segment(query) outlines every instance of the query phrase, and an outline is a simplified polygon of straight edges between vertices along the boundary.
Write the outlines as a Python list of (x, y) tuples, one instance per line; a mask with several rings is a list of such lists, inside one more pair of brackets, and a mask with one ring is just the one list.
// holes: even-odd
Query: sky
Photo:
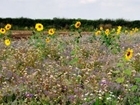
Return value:
[(57, 18), (72, 18), (79, 19), (77, 18), (85, 19), (89, 19), (93, 20), (98, 19), (117, 19), (136, 20), (140, 20), (140, 0), (0, 0), (0, 11), (1, 9), (0, 16), (2, 18), (8, 18), (6, 17), (15, 18), (24, 17), (34, 19), (52, 19), (56, 17)]

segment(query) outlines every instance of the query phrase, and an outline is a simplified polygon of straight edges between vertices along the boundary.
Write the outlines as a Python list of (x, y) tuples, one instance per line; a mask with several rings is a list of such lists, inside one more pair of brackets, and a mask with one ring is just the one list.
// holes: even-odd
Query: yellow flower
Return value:
[(101, 31), (99, 30), (95, 32), (96, 37), (97, 36), (101, 34)]
[(53, 28), (52, 28), (48, 30), (48, 34), (51, 35), (53, 35), (55, 32)]
[(9, 46), (11, 43), (9, 39), (6, 39), (4, 42), (6, 46)]
[(7, 24), (5, 27), (6, 30), (10, 30), (12, 26), (10, 25), (12, 24)]
[(1, 28), (0, 31), (1, 34), (5, 34), (6, 32), (5, 28)]
[(123, 28), (120, 26), (118, 26), (118, 30), (121, 30)]
[(132, 28), (132, 32), (133, 31), (136, 29)]
[(46, 43), (49, 43), (50, 42), (50, 38), (48, 36), (46, 39)]
[(125, 53), (125, 59), (129, 61), (132, 57), (133, 55), (133, 49), (128, 48)]
[(81, 26), (81, 22), (79, 21), (78, 20), (75, 24), (75, 28), (79, 28)]
[(138, 32), (138, 28), (136, 28), (135, 27), (134, 32)]
[(117, 29), (117, 34), (118, 36), (121, 32), (121, 31)]
[(120, 26), (118, 26), (117, 30), (117, 34), (118, 36), (121, 32), (122, 27)]
[(100, 28), (101, 32), (103, 29), (102, 25)]
[(107, 30), (106, 28), (105, 33), (107, 36), (110, 34), (110, 30), (108, 29)]
[(128, 34), (128, 30), (125, 30), (125, 33)]
[(131, 35), (133, 35), (133, 31), (131, 29), (130, 34)]
[(42, 24), (41, 23), (37, 23), (35, 26), (35, 29), (38, 31), (42, 31), (44, 28)]

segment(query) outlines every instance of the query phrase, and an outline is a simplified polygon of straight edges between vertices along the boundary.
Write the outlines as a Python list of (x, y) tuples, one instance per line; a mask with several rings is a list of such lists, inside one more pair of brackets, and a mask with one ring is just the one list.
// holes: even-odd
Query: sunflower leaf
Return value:
[(123, 83), (125, 78), (123, 77), (118, 77), (116, 80), (117, 83)]
[(126, 69), (125, 71), (124, 69), (124, 73), (129, 76), (131, 76), (132, 73), (130, 69)]

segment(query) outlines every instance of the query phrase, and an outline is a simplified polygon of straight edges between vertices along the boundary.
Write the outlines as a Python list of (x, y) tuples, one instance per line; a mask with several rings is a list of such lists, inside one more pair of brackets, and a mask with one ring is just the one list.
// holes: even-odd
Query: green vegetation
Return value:
[[(9, 23), (11, 23), (13, 25), (12, 29), (16, 30), (23, 29), (21, 30), (26, 29), (32, 29), (34, 24), (38, 23), (38, 22), (43, 24), (45, 28), (49, 28), (54, 27), (59, 30), (67, 30), (71, 29), (71, 23), (75, 22), (78, 19), (69, 19), (61, 18), (45, 19), (33, 19), (25, 18), (21, 17), (23, 18), (0, 18), (0, 23), (1, 27), (6, 24)], [(104, 19), (93, 20), (79, 19), (81, 21), (82, 25), (81, 27), (82, 31), (93, 31), (91, 30), (101, 27), (99, 26), (103, 26), (105, 28), (110, 28), (115, 27), (120, 25), (121, 26), (129, 28), (129, 29), (137, 27), (138, 28), (140, 28), (140, 21), (138, 20), (132, 21), (121, 19), (112, 20), (110, 19), (106, 19), (102, 20)]]
[[(10, 33), (10, 29), (12, 28), (10, 24), (3, 26), (0, 30), (0, 37), (1, 35), (0, 44), (0, 104), (3, 105), (140, 105), (140, 65), (139, 67), (140, 59), (140, 33), (138, 28), (133, 28), (129, 30), (124, 27), (120, 26), (113, 28), (104, 29), (103, 26), (91, 31), (93, 33), (82, 35), (82, 24), (79, 20), (72, 22), (70, 26), (75, 33), (71, 33), (63, 36), (58, 34), (56, 30), (52, 27), (45, 29), (44, 25), (39, 22), (35, 24), (35, 29), (33, 26), (33, 34), (28, 39), (24, 39), (16, 40), (11, 38)], [(43, 30), (47, 30), (48, 34), (44, 34)]]

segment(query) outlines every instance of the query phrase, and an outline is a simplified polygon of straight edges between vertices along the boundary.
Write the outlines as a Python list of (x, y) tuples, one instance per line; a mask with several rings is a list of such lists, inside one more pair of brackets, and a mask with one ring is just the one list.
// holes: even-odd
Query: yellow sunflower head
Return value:
[(4, 39), (6, 40), (4, 42), (6, 46), (9, 46), (11, 43), (12, 42), (8, 39)]
[(48, 36), (46, 39), (46, 43), (49, 43), (50, 42), (50, 38)]
[(81, 22), (79, 21), (78, 20), (75, 24), (75, 28), (79, 28), (81, 26)]
[(122, 28), (122, 26), (118, 26), (118, 30), (121, 30)]
[(119, 30), (117, 30), (116, 34), (119, 35), (120, 35), (121, 31)]
[(10, 30), (12, 26), (11, 24), (7, 24), (5, 27), (6, 30)]
[(56, 31), (52, 28), (48, 30), (48, 34), (51, 35), (53, 35), (55, 32)]
[(125, 59), (128, 61), (132, 58), (133, 54), (133, 49), (128, 48), (125, 53)]
[(103, 29), (102, 25), (100, 28), (101, 32)]
[(106, 28), (105, 33), (107, 36), (110, 34), (110, 30), (108, 29), (107, 30)]
[(101, 31), (99, 30), (95, 32), (96, 37), (97, 36), (101, 34)]
[(125, 30), (125, 33), (128, 34), (128, 30)]
[(41, 23), (37, 23), (35, 26), (35, 29), (38, 31), (42, 31), (44, 28), (42, 24)]
[(0, 32), (1, 34), (5, 34), (6, 32), (5, 28), (0, 28)]

